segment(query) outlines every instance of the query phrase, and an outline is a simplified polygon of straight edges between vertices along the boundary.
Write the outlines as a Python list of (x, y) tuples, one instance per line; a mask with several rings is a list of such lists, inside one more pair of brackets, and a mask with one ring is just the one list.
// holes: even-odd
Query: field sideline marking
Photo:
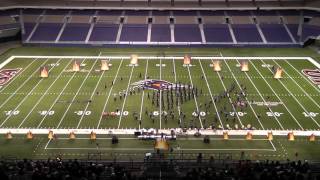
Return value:
[(118, 129), (120, 128), (121, 123), (123, 115), (123, 112), (125, 105), (128, 94), (129, 89), (132, 77), (133, 71), (135, 66), (133, 64), (132, 66), (130, 76), (129, 78), (127, 87), (124, 99), (122, 106), (121, 113), (119, 118)]
[(314, 89), (316, 89), (320, 94), (320, 89), (316, 86), (315, 86), (316, 85), (312, 83), (309, 78), (305, 77), (305, 75), (301, 74), (301, 72), (296, 69), (289, 61), (285, 60), (285, 62), (291, 66), (299, 75), (299, 76), (304, 78), (313, 88), (314, 86)]
[[(294, 97), (291, 91), (284, 85), (282, 81), (279, 81), (282, 86), (288, 91), (286, 92), (289, 92), (295, 100), (305, 112), (308, 112), (304, 106), (300, 103), (300, 100), (299, 102), (295, 96)], [(318, 127), (320, 127), (319, 123), (311, 116), (309, 117), (316, 123)], [(269, 68), (266, 68), (271, 72), (273, 71)], [(262, 60), (260, 61), (264, 64), (266, 63)]]
[[(273, 143), (267, 139), (253, 139), (250, 141), (268, 141), (272, 144), (272, 149), (268, 149), (248, 148), (210, 148), (206, 149), (202, 148), (203, 149), (185, 148), (180, 148), (179, 151), (270, 151), (274, 152), (277, 151)], [(46, 150), (98, 150), (96, 149), (103, 150), (117, 150), (132, 151), (136, 151), (155, 150), (151, 148), (102, 148), (95, 148), (97, 147), (92, 148), (88, 147), (89, 148), (83, 147), (85, 148), (78, 147), (80, 148), (74, 147), (76, 148), (68, 147), (64, 147), (52, 148), (48, 147), (51, 141), (51, 139), (49, 139), (44, 148)], [(198, 138), (187, 138), (183, 139), (180, 140), (190, 141), (189, 140), (201, 141), (204, 139)], [(233, 139), (228, 139), (231, 141), (248, 141), (244, 139), (235, 138)], [(139, 140), (136, 138), (118, 138), (121, 140)], [(225, 141), (221, 138), (210, 138), (210, 140)], [(110, 140), (113, 138), (98, 138), (96, 139), (106, 140)], [(83, 140), (88, 140), (91, 138), (78, 138), (76, 139)], [(69, 140), (69, 138), (57, 138), (60, 140)]]
[(0, 91), (1, 94), (14, 80), (15, 80), (19, 77), (21, 77), (21, 75), (25, 70), (29, 68), (29, 66), (35, 62), (36, 62), (36, 59), (35, 59), (33, 60), (32, 61), (32, 62), (28, 64), (25, 68), (21, 68), (24, 69), (22, 71), (17, 74), (19, 75), (14, 76), (14, 78), (9, 81), (9, 83), (2, 86), (3, 87)]
[[(141, 120), (142, 116), (142, 113), (144, 101), (144, 90), (142, 91), (141, 104), (140, 109), (139, 122), (140, 120), (139, 126), (139, 130), (141, 128), (141, 124), (142, 118)], [(149, 60), (147, 59), (145, 72), (144, 79), (146, 80), (147, 75), (148, 71), (148, 66)]]
[[(91, 101), (93, 98), (94, 94), (95, 94), (99, 84), (100, 84), (102, 78), (105, 73), (105, 71), (103, 71), (103, 72), (100, 76), (98, 82), (97, 82), (95, 87), (91, 94), (90, 99)], [(90, 104), (90, 102), (87, 102), (85, 109), (83, 112), (84, 112), (81, 116), (81, 117), (78, 123), (76, 128), (78, 129), (84, 117), (85, 113), (87, 110)], [(98, 61), (98, 59), (95, 60)], [(100, 53), (99, 56), (101, 55)]]
[[(42, 81), (44, 79), (42, 79), (38, 81), (36, 85), (34, 85), (34, 86), (29, 92), (23, 99), (14, 109), (14, 111), (18, 109), (18, 106), (19, 108), (21, 104), (28, 98), (29, 94), (31, 94)], [(2, 127), (11, 116), (12, 115), (10, 115), (6, 117), (4, 121), (0, 124), (0, 127)], [(48, 59), (43, 63), (40, 65), (42, 66), (50, 59)], [(20, 86), (21, 87), (17, 89), (19, 89), (23, 86), (24, 86), (24, 85), (28, 80), (24, 82), (23, 85)], [(7, 102), (6, 100), (5, 103), (1, 105), (1, 107)], [(52, 70), (53, 66), (52, 68), (48, 71)], [(36, 70), (33, 74), (37, 72)]]
[[(198, 118), (200, 122), (201, 128), (203, 128), (203, 126), (201, 118), (199, 115), (200, 111), (199, 110), (197, 99), (196, 94), (194, 94), (194, 99), (196, 106), (198, 117)], [(192, 79), (190, 70), (188, 65), (187, 64), (187, 68), (190, 80), (192, 87), (194, 87)]]
[[(103, 118), (102, 114), (105, 110), (108, 102), (111, 95), (112, 89), (113, 89), (113, 85), (112, 85), (109, 91), (109, 94), (108, 95), (105, 103), (101, 114), (100, 113), (100, 118), (96, 128), (98, 129), (101, 123), (102, 118)], [(123, 58), (120, 62), (120, 63), (115, 76), (112, 82), (115, 83), (117, 79), (119, 71), (122, 65), (123, 61)]]
[[(51, 84), (46, 90), (44, 93), (39, 99), (29, 112), (24, 118), (20, 124), (19, 124), (18, 128), (20, 128), (22, 125), (27, 119), (34, 110), (42, 100), (47, 92), (48, 92), (55, 83), (59, 78), (60, 75), (61, 77), (61, 75), (70, 64), (72, 62), (69, 62), (63, 69)], [(58, 63), (59, 63), (61, 59), (57, 62)]]
[[(296, 82), (297, 81), (293, 79), (285, 69), (283, 69), (284, 71), (290, 78), (303, 92), (320, 110), (320, 107), (318, 103), (314, 101), (314, 99), (310, 97), (310, 95)], [(274, 59), (273, 62), (274, 62), (280, 67), (281, 67)]]
[[(0, 64), (0, 69), (1, 69), (6, 65), (12, 61), (14, 58), (15, 60), (15, 56), (10, 56), (10, 57), (5, 60), (5, 61)], [(35, 59), (37, 58), (32, 58)]]
[(253, 63), (250, 61), (249, 61), (252, 65), (254, 68), (263, 79), (268, 86), (276, 97), (280, 100), (281, 103), (282, 101), (283, 106), (284, 106), (291, 116), (295, 121), (297, 123), (301, 130), (305, 130), (304, 129), (293, 114), (291, 112), (288, 107), (287, 107), (283, 101), (277, 94), (270, 84), (269, 83), (263, 76), (261, 73), (254, 64), (255, 63)]
[[(266, 102), (266, 101), (262, 95), (259, 90), (253, 82), (251, 78), (248, 76), (247, 72), (244, 72), (248, 78), (251, 83), (254, 87), (265, 104)], [(282, 125), (278, 119), (277, 116), (274, 116), (274, 117), (282, 129), (284, 129)], [(273, 113), (273, 109), (272, 111), (271, 107), (267, 106), (269, 110)], [(236, 61), (239, 63), (240, 63), (238, 60)]]
[[(227, 66), (227, 67), (229, 70), (229, 71), (233, 77), (236, 82), (236, 83), (240, 89), (242, 92), (243, 90), (239, 83), (237, 79), (234, 75), (234, 74), (231, 69), (227, 62), (226, 61), (225, 59), (224, 62)], [(252, 106), (249, 102), (246, 96), (245, 97), (245, 98), (249, 105), (251, 109), (254, 114), (254, 115), (258, 121), (258, 122), (263, 130), (264, 130), (264, 126), (262, 124), (255, 111), (252, 107)], [(283, 128), (281, 124), (282, 130)]]
[[(91, 73), (94, 68), (94, 67), (98, 61), (99, 60), (95, 60), (95, 61), (88, 73), (84, 80), (82, 82), (76, 93), (71, 101), (72, 102), (74, 101), (80, 91), (87, 79), (89, 74)], [(57, 126), (57, 128), (59, 128), (67, 113), (72, 105), (72, 103), (70, 103), (63, 115), (59, 122)]]
[[(60, 93), (51, 105), (48, 111), (51, 111), (52, 109), (59, 99), (64, 91), (66, 89), (73, 78), (75, 76), (76, 72), (73, 72), (73, 74), (66, 84), (60, 92)], [(46, 114), (42, 119), (38, 125), (37, 128), (38, 128), (40, 127), (47, 116), (49, 114)], [(72, 62), (73, 60), (74, 59), (69, 60)], [(81, 63), (85, 62), (85, 60), (81, 62)]]
[(202, 73), (204, 76), (205, 82), (206, 80), (207, 87), (209, 91), (210, 96), (215, 109), (217, 115), (220, 123), (222, 127), (222, 130), (224, 130), (224, 126), (223, 124), (219, 113), (215, 102), (212, 94), (210, 86), (207, 79), (206, 73), (205, 73), (201, 62), (199, 58), (198, 61), (200, 65), (202, 72)]
[[(264, 60), (269, 59), (287, 60), (285, 59), (294, 60), (299, 60), (306, 59), (310, 61), (314, 61), (313, 64), (318, 64), (316, 65), (319, 69), (320, 67), (320, 63), (319, 65), (316, 61), (309, 57), (263, 57), (259, 56), (251, 57), (228, 57), (210, 56), (193, 56), (192, 58), (196, 59), (207, 60), (212, 60), (212, 58), (219, 60), (227, 59), (236, 60), (234, 59), (245, 60), (249, 60), (247, 59), (254, 60), (258, 60), (262, 59)], [(13, 56), (11, 57), (18, 58), (55, 58), (55, 59), (60, 58), (77, 59), (75, 58), (88, 59), (120, 59), (118, 60), (125, 59), (129, 59), (132, 57), (130, 56), (20, 56), (16, 55), (18, 56)], [(139, 56), (140, 59), (147, 59), (151, 60), (158, 59), (177, 59), (181, 60), (185, 58), (182, 56), (164, 56), (166, 57), (158, 56)]]

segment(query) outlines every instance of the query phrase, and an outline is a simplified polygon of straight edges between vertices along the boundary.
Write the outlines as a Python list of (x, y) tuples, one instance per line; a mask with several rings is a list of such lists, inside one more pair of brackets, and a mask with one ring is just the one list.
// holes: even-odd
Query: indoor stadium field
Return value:
[(77, 179), (90, 180), (110, 179), (123, 180), (169, 179), (182, 180), (236, 179), (241, 180), (280, 180), (284, 179), (311, 180), (320, 180), (320, 0), (32, 0), (1, 0), (0, 7), (0, 180), (73, 180)]
[[(319, 87), (317, 83), (317, 70), (320, 62), (312, 51), (299, 49), (283, 49), (269, 53), (269, 49), (185, 49), (180, 48), (164, 49), (156, 49), (106, 50), (95, 48), (90, 50), (78, 48), (37, 48), (27, 47), (11, 50), (2, 56), (2, 72), (11, 71), (11, 77), (1, 87), (1, 131), (12, 133), (12, 138), (9, 142), (6, 136), (2, 136), (3, 154), (23, 156), (31, 155), (35, 158), (53, 157), (59, 155), (70, 158), (87, 158), (91, 154), (105, 158), (113, 158), (142, 157), (153, 149), (154, 141), (139, 140), (134, 132), (147, 132), (161, 130), (170, 134), (171, 129), (182, 129), (177, 132), (181, 137), (168, 141), (173, 152), (169, 155), (178, 158), (183, 154), (191, 157), (201, 150), (208, 157), (213, 156), (217, 158), (233, 158), (268, 159), (275, 157), (282, 159), (293, 158), (319, 158), (317, 151), (319, 139), (310, 142), (310, 135), (318, 133), (320, 120), (319, 109)], [(190, 136), (189, 130), (193, 133), (198, 131), (208, 133), (212, 143), (208, 144), (203, 143), (203, 138)], [(119, 144), (112, 144), (111, 139), (115, 134), (119, 134)], [(287, 134), (291, 132), (297, 136), (294, 141), (288, 141)], [(283, 69), (280, 79), (275, 78), (275, 69)], [(101, 71), (103, 61), (107, 61), (109, 70)], [(49, 130), (57, 131), (53, 139), (48, 139)], [(252, 140), (248, 140), (246, 132), (260, 132), (251, 136)], [(222, 132), (230, 132), (228, 140), (224, 139)], [(25, 138), (29, 131), (33, 133), (32, 140)], [(138, 59), (136, 65), (131, 64), (133, 56)], [(98, 132), (94, 141), (91, 137), (92, 132)], [(270, 140), (267, 133), (274, 133), (274, 139)], [(75, 133), (75, 139), (70, 140), (70, 132)], [(219, 64), (221, 71), (215, 69), (214, 64)], [(185, 57), (190, 59), (190, 64), (185, 64)], [(74, 70), (75, 63), (79, 65), (79, 71)], [(44, 69), (48, 76), (42, 77)], [(241, 68), (247, 66), (246, 71)], [(21, 146), (29, 148), (15, 148)]]

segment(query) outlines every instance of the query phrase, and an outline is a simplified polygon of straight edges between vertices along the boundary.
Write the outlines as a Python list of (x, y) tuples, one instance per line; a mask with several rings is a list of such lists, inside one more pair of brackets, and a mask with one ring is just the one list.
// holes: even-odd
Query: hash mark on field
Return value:
[(254, 64), (253, 62), (249, 61), (254, 68), (263, 79), (268, 86), (274, 94), (278, 99), (278, 101), (279, 99), (281, 103), (282, 101), (282, 103), (287, 111), (288, 111), (291, 116), (302, 130), (304, 130), (304, 129), (301, 125), (297, 120), (296, 118), (291, 112), (282, 100), (277, 94), (270, 84), (268, 82), (263, 76), (261, 73)]
[[(57, 128), (59, 128), (66, 115), (70, 108), (72, 104), (73, 103), (70, 103), (63, 115), (60, 121), (57, 126)], [(77, 94), (78, 94), (80, 90), (83, 86), (87, 79), (87, 76), (82, 82), (78, 90), (71, 101), (72, 102), (74, 101), (77, 96)], [(96, 60), (89, 71), (87, 75), (88, 77), (90, 73), (90, 71), (91, 73), (94, 67), (98, 61)]]
[[(58, 80), (59, 76), (57, 76), (57, 77), (46, 90), (45, 92), (39, 99), (29, 112), (24, 118), (20, 124), (19, 124), (18, 128), (20, 128), (22, 125), (30, 115), (36, 107), (41, 101), (50, 89), (55, 83)], [(69, 62), (64, 68), (64, 70), (69, 66), (71, 62)], [(63, 59), (58, 59), (60, 60), (56, 63), (58, 63)], [(62, 73), (62, 71), (61, 71), (59, 75), (63, 74)]]
[[(74, 77), (71, 77), (63, 88), (58, 96), (55, 100), (50, 107), (48, 111), (51, 111), (54, 106), (57, 102), (61, 96), (63, 91), (66, 89), (73, 78)], [(38, 128), (40, 127), (47, 116), (49, 114), (45, 114), (47, 115), (43, 116), (42, 120), (40, 122), (37, 127)], [(77, 73), (75, 72), (72, 74), (74, 75)], [(73, 59), (70, 60), (73, 61)], [(85, 58), (84, 62), (86, 60)]]
[[(109, 93), (103, 108), (103, 112), (100, 114), (100, 118), (98, 123), (97, 125), (97, 129), (98, 129), (101, 123), (102, 118), (103, 118), (102, 114), (105, 110), (108, 102), (111, 95), (112, 90), (114, 86), (112, 85), (109, 91)], [(115, 74), (113, 81), (111, 82), (115, 83), (117, 79), (119, 71), (123, 62), (123, 59), (121, 59), (120, 64), (117, 70), (116, 75)]]
[[(58, 94), (67, 95), (75, 95), (75, 92), (51, 92), (47, 93), (39, 92), (33, 92), (28, 95), (60, 95)], [(307, 95), (303, 94), (276, 94), (279, 96), (283, 96), (288, 97), (293, 96), (300, 97), (304, 97)], [(19, 93), (5, 92), (0, 93), (0, 94), (7, 95), (26, 95), (29, 93), (23, 92)], [(79, 91), (78, 96), (84, 96), (91, 95), (91, 92), (80, 92)], [(257, 93), (248, 93), (245, 95), (250, 96), (261, 96)], [(275, 97), (277, 95), (271, 94), (260, 93), (262, 94), (260, 95), (267, 96), (273, 96)], [(308, 94), (312, 97), (319, 97), (320, 95), (320, 94)], [(101, 92), (97, 95), (99, 96), (103, 96), (107, 94), (103, 92), (102, 92)], [(216, 93), (212, 93), (213, 96), (217, 96), (220, 94)], [(203, 96), (210, 96), (210, 92), (209, 94), (204, 93)], [(132, 96), (138, 95), (139, 96), (141, 95), (139, 94), (132, 94)]]
[[(228, 96), (229, 102), (231, 105), (233, 109), (233, 112), (236, 114), (237, 118), (238, 119), (241, 126), (241, 127), (244, 126), (239, 116), (233, 103), (230, 97), (231, 96)], [(222, 83), (223, 89), (224, 87), (225, 92), (227, 92), (227, 88), (226, 88), (224, 83), (221, 77), (220, 72), (217, 72), (219, 78), (221, 83)], [(221, 52), (220, 51), (220, 56), (223, 57)]]
[[(15, 112), (23, 103), (29, 96), (29, 94), (27, 94), (14, 109)], [(34, 88), (35, 90), (37, 86), (41, 83), (43, 79), (42, 79), (38, 81), (36, 85), (34, 85), (34, 87), (28, 92), (30, 93), (34, 91)], [(7, 121), (11, 116), (11, 114), (8, 116), (7, 116), (5, 120), (1, 123), (0, 127), (2, 127)], [(45, 60), (47, 61), (43, 61), (45, 62), (40, 65), (42, 66), (50, 59)], [(48, 71), (50, 71), (54, 68), (52, 68)], [(26, 80), (25, 82), (27, 82)], [(21, 85), (20, 87), (22, 87)]]
[[(142, 113), (144, 101), (144, 91), (142, 91), (141, 104), (140, 111), (139, 122), (140, 120), (139, 126), (139, 130), (141, 128), (141, 124), (142, 118), (141, 120), (142, 116)], [(144, 79), (146, 80), (147, 75), (148, 71), (148, 64), (149, 60), (147, 59), (145, 72)]]
[(118, 129), (120, 128), (121, 122), (123, 115), (124, 108), (125, 104), (128, 94), (129, 89), (132, 76), (133, 72), (135, 66), (132, 66), (132, 67), (128, 83), (126, 91), (126, 96), (125, 94), (124, 101), (122, 107), (120, 116), (118, 125)]
[[(98, 87), (98, 85), (99, 85), (102, 78), (105, 72), (104, 70), (98, 81), (96, 84), (95, 88), (94, 89), (91, 94), (90, 99), (91, 101)], [(83, 113), (81, 116), (81, 117), (77, 125), (77, 129), (78, 129), (84, 117), (85, 113)], [(85, 109), (85, 110), (82, 112), (86, 112), (90, 104), (90, 102), (87, 102)], [(95, 60), (98, 61), (98, 59)]]
[[(261, 98), (265, 104), (267, 103), (263, 96), (262, 96), (260, 92), (256, 86), (253, 82), (251, 78), (249, 77), (247, 72), (244, 72), (253, 86), (256, 90)], [(284, 129), (282, 125), (278, 119), (277, 116), (274, 116), (274, 117), (282, 129)], [(273, 112), (271, 108), (267, 106), (270, 112), (271, 110), (272, 114)], [(238, 60), (236, 61), (240, 63)]]
[(212, 101), (217, 115), (222, 128), (224, 131), (224, 127), (223, 124), (221, 120), (220, 114), (219, 113), (215, 102), (212, 94), (211, 89), (208, 82), (206, 73), (205, 73), (201, 62), (199, 58), (198, 61), (200, 65), (202, 72), (203, 75), (207, 85), (207, 87), (209, 91), (210, 96)]
[[(308, 93), (297, 83), (294, 79), (290, 77), (289, 73), (286, 72), (286, 70), (283, 70), (295, 84), (303, 91), (304, 95), (305, 95), (317, 106), (320, 110), (320, 107), (318, 103), (314, 101), (314, 99), (310, 97)], [(274, 59), (273, 62), (275, 62), (280, 68), (280, 66)]]
[[(246, 96), (245, 97), (245, 98), (247, 102), (249, 105), (249, 106), (257, 120), (258, 120), (258, 122), (262, 128), (263, 130), (264, 128), (264, 127), (261, 122), (260, 119), (253, 108), (251, 104), (251, 102), (250, 104)], [(234, 75), (234, 74), (231, 69), (227, 62), (226, 61), (225, 59), (224, 62), (227, 66), (227, 67), (229, 70), (229, 71), (232, 75), (233, 76), (236, 83), (240, 89), (242, 92), (243, 90), (237, 79)], [(282, 130), (283, 128), (281, 124)]]
[[(192, 87), (194, 87), (192, 79), (190, 70), (189, 66), (187, 66), (187, 70), (188, 70), (189, 77), (191, 84)], [(197, 113), (198, 115), (200, 111), (199, 110), (197, 99), (195, 93), (194, 95), (194, 100), (196, 105)], [(202, 129), (203, 127), (202, 121), (200, 116), (198, 116), (200, 123)]]
[[(305, 112), (308, 112), (304, 106), (300, 103), (300, 100), (299, 102), (295, 96), (292, 96), (295, 100)], [(291, 94), (292, 94), (290, 90), (286, 87), (282, 81), (279, 81), (280, 83), (287, 91), (288, 92)], [(319, 123), (312, 117), (311, 118), (315, 123), (318, 127), (320, 127)], [(262, 60), (259, 60), (264, 64), (266, 63)], [(273, 71), (269, 68), (267, 69), (271, 72)]]

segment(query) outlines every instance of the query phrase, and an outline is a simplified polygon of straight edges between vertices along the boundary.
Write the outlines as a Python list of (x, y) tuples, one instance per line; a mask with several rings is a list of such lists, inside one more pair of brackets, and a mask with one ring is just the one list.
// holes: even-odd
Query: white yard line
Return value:
[[(266, 105), (266, 101), (256, 86), (253, 82), (251, 78), (250, 77), (247, 72), (244, 72), (253, 86), (254, 86), (255, 89), (258, 93), (261, 98)], [(284, 130), (284, 127), (283, 126), (278, 119), (277, 116), (274, 116), (274, 117), (281, 128)], [(267, 106), (269, 110), (269, 111), (273, 113), (273, 110), (269, 107)], [(239, 63), (240, 63), (238, 60), (236, 61)]]
[[(177, 79), (176, 70), (175, 61), (176, 60), (172, 59), (173, 69), (174, 74), (175, 84), (177, 83)], [(182, 125), (181, 116), (180, 118), (181, 110), (180, 103), (178, 100), (177, 110), (178, 108), (178, 114), (180, 125), (181, 127)]]
[[(68, 86), (71, 81), (74, 77), (76, 73), (75, 71), (71, 77), (70, 77), (68, 81), (64, 87), (60, 92), (58, 96), (55, 100), (50, 107), (48, 111), (51, 111), (52, 109), (59, 99), (63, 94), (64, 91)], [(38, 125), (37, 128), (39, 128), (42, 124), (46, 117), (47, 117), (48, 113), (42, 118), (42, 119)], [(73, 60), (72, 58), (71, 63)], [(83, 63), (85, 60), (82, 62)]]
[[(113, 86), (111, 86), (110, 90), (103, 108), (103, 112), (101, 113), (100, 118), (98, 124), (96, 128), (98, 129), (101, 123), (103, 117), (102, 114), (105, 110), (108, 102), (109, 102), (109, 98), (110, 98), (112, 92)], [(115, 83), (117, 79), (119, 71), (123, 62), (123, 59), (122, 59), (118, 68), (115, 76), (112, 82)]]
[[(144, 94), (145, 94), (143, 89), (142, 94), (141, 101), (140, 112), (139, 119), (140, 123), (142, 120), (142, 113), (144, 101)], [(148, 71), (148, 66), (149, 60), (147, 59), (145, 72), (144, 79), (146, 80), (147, 75)], [(141, 126), (139, 122), (139, 129), (141, 129)]]
[[(283, 87), (287, 90), (287, 92), (291, 93), (290, 94), (300, 106), (305, 112), (310, 112), (308, 111), (307, 110), (300, 102), (295, 96), (293, 96), (292, 92), (285, 86), (281, 80), (279, 81)], [(311, 116), (310, 117), (315, 123), (315, 125), (316, 123), (318, 127), (320, 127), (319, 123)], [(272, 70), (270, 68), (266, 68), (271, 72), (272, 74)], [(264, 64), (266, 63), (262, 60), (260, 61)]]
[(291, 66), (298, 74), (302, 77), (316, 90), (320, 93), (320, 89), (315, 86), (315, 84), (314, 84), (310, 81), (311, 80), (304, 76), (298, 69), (297, 69), (287, 60), (284, 61)]
[[(87, 79), (90, 73), (91, 73), (95, 66), (98, 61), (96, 60), (89, 71), (85, 78), (82, 82), (79, 88), (78, 89), (78, 90), (71, 101), (72, 102), (74, 101), (80, 91)], [(72, 105), (72, 104), (71, 102), (65, 111), (57, 126), (57, 128), (59, 128), (64, 119), (67, 114), (69, 110)]]
[[(236, 82), (236, 83), (240, 89), (242, 92), (243, 90), (240, 85), (237, 79), (232, 71), (230, 67), (226, 61), (227, 60), (223, 60), (225, 64), (226, 64), (228, 69), (229, 69), (229, 71)], [(245, 98), (247, 102), (249, 105), (249, 106), (254, 114), (254, 115), (258, 121), (262, 129), (264, 130), (264, 127), (256, 113), (252, 106), (249, 102), (246, 96), (245, 97)], [(281, 126), (283, 125), (280, 125), (282, 129), (285, 129)]]
[[(100, 84), (102, 78), (105, 73), (105, 71), (103, 71), (103, 72), (100, 76), (98, 82), (97, 82), (95, 87), (91, 94), (90, 99), (91, 101), (92, 99), (95, 94), (99, 84)], [(76, 128), (78, 129), (84, 117), (85, 113), (83, 113), (81, 116), (81, 117), (78, 123)], [(86, 112), (90, 104), (90, 102), (87, 102), (85, 109), (85, 110), (82, 112)], [(99, 59), (95, 60), (98, 61), (98, 60)]]
[[(32, 73), (31, 76), (30, 76), (16, 89), (13, 94), (6, 99), (0, 106), (1, 109), (15, 94), (32, 78), (32, 76), (38, 72), (39, 72), (39, 71), (38, 67), (37, 70)], [(42, 66), (50, 59), (48, 59), (43, 63), (40, 65)]]
[[(55, 59), (59, 58), (63, 58), (72, 59), (70, 58), (77, 59), (77, 58), (84, 59), (119, 59), (117, 60), (126, 59), (130, 59), (132, 55), (120, 56), (20, 56), (16, 55), (18, 56), (12, 56), (9, 58), (55, 58)], [(254, 57), (250, 56), (252, 57), (213, 57), (218, 60), (229, 59), (233, 59), (233, 60), (237, 59), (242, 60), (246, 60), (250, 59), (251, 60), (270, 59), (274, 59), (285, 60), (283, 59), (297, 60), (306, 59), (310, 60), (313, 58), (307, 57), (257, 57), (259, 56)], [(168, 56), (164, 57), (156, 56), (139, 56), (139, 59), (150, 59), (148, 60), (157, 59), (176, 59), (183, 60), (185, 56), (182, 55), (178, 56)], [(192, 58), (196, 59), (207, 60), (212, 60), (213, 56), (193, 56)], [(320, 67), (320, 64), (318, 64), (318, 67)], [(130, 54), (132, 53), (127, 53)]]
[(254, 64), (255, 63), (253, 63), (250, 61), (249, 61), (251, 64), (255, 69), (258, 73), (263, 79), (268, 86), (276, 97), (277, 97), (280, 102), (282, 102), (282, 103), (285, 108), (289, 113), (291, 116), (302, 130), (304, 130), (304, 129), (293, 114), (291, 112), (289, 109), (278, 95), (272, 87), (264, 77)]
[(11, 79), (7, 85), (6, 83), (0, 91), (0, 94), (2, 92), (15, 80), (27, 69), (37, 60), (35, 59), (24, 68), (22, 68), (23, 70), (22, 71), (17, 74), (19, 75), (17, 75), (12, 79)]
[[(13, 111), (15, 111), (23, 104), (26, 99), (28, 99), (29, 95), (34, 91), (43, 80), (44, 79), (42, 79), (38, 81), (36, 85), (34, 85), (34, 86), (29, 92), (20, 102), (14, 109)], [(1, 128), (7, 121), (11, 116), (11, 115), (12, 114), (8, 115), (5, 119), (0, 125)], [(47, 59), (41, 66), (46, 63), (49, 59)], [(53, 67), (48, 71), (50, 72), (53, 68)]]
[[(309, 99), (320, 109), (320, 105), (312, 98), (310, 96), (296, 81), (288, 74), (290, 73), (286, 73), (288, 72), (283, 68), (283, 69), (286, 74), (287, 75), (288, 75), (291, 80), (298, 86)], [(273, 62), (274, 62), (278, 65), (277, 66), (281, 67), (274, 59)]]
[[(160, 92), (159, 99), (160, 97), (159, 104), (160, 102), (159, 109), (159, 124), (160, 122), (159, 127), (161, 130), (162, 116), (162, 91), (161, 87), (162, 88), (160, 84)], [(162, 61), (160, 58), (160, 63), (159, 61), (160, 65), (160, 68), (159, 66), (160, 71), (160, 75), (159, 79), (161, 80), (162, 79), (161, 75), (162, 77)]]
[(209, 91), (210, 96), (215, 109), (217, 115), (222, 128), (224, 131), (224, 128), (220, 115), (215, 102), (212, 94), (210, 86), (208, 82), (206, 74), (204, 70), (200, 59), (198, 59), (202, 72), (202, 73), (204, 76), (205, 82), (206, 80), (207, 87)]
[[(72, 62), (69, 62), (59, 74), (55, 79), (53, 82), (47, 89), (39, 99), (29, 112), (24, 118), (20, 124), (19, 124), (18, 128), (20, 128), (22, 125), (27, 119), (31, 114), (37, 106), (42, 100), (45, 96), (46, 94), (51, 88), (59, 78), (65, 70), (70, 64)], [(56, 63), (58, 63), (63, 59), (61, 59)]]
[(126, 100), (128, 96), (129, 89), (132, 77), (133, 71), (135, 66), (133, 64), (131, 71), (127, 87), (124, 99), (122, 106), (122, 108), (120, 114), (118, 126), (118, 130), (120, 127), (123, 115), (124, 108), (125, 106)]
[[(224, 148), (218, 149), (220, 148), (204, 149), (196, 149), (182, 148), (178, 150), (181, 151), (269, 151), (274, 152), (277, 150), (273, 149), (259, 149), (251, 148), (253, 149), (247, 148), (240, 148), (232, 149)], [(155, 149), (149, 148), (100, 148), (99, 146), (99, 150), (103, 150), (110, 151), (108, 150), (123, 151), (150, 151)], [(90, 148), (75, 148), (69, 147), (61, 148), (63, 147), (54, 148), (50, 148), (47, 147), (44, 149), (49, 150), (97, 150), (97, 148), (96, 147)]]
[[(231, 105), (233, 109), (234, 113), (237, 117), (237, 119), (238, 119), (241, 126), (241, 127), (244, 126), (241, 120), (235, 107), (233, 104), (233, 103), (229, 95), (228, 94), (228, 98)], [(217, 72), (218, 76), (223, 87), (226, 92), (227, 90), (227, 88), (226, 88), (224, 83), (221, 77), (220, 72)], [(220, 56), (223, 57), (221, 52), (220, 51)]]
[[(282, 86), (287, 90), (287, 92), (291, 93), (290, 94), (300, 106), (305, 112), (308, 112), (303, 105), (299, 102), (295, 96), (293, 96), (293, 95), (289, 89), (283, 84), (281, 80), (279, 81)], [(315, 125), (316, 123), (318, 127), (320, 127), (319, 123), (312, 117), (310, 117), (315, 123)], [(272, 73), (273, 73), (271, 69), (268, 68), (268, 70)], [(266, 63), (262, 60), (260, 61), (264, 64)]]
[[(197, 111), (197, 115), (198, 114), (200, 113), (198, 104), (197, 99), (195, 93), (194, 95), (194, 99)], [(190, 70), (188, 65), (187, 64), (187, 68), (189, 76), (189, 77), (191, 84), (192, 87), (194, 87), (192, 79)], [(201, 126), (202, 129), (203, 127), (202, 121), (200, 116), (198, 116), (199, 121)]]

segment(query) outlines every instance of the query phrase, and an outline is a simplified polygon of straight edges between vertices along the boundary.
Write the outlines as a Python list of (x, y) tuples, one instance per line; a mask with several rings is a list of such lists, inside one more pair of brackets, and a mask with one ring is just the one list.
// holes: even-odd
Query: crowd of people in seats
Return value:
[[(98, 162), (94, 163), (90, 162), (84, 162), (76, 160), (70, 160), (62, 161), (59, 159), (49, 159), (45, 161), (31, 160), (24, 159), (26, 160), (10, 161), (0, 161), (0, 179), (3, 180), (15, 179), (32, 180), (61, 180), (75, 180), (73, 179), (88, 180), (112, 179), (119, 180), (157, 179), (160, 177), (147, 177), (143, 171), (146, 169), (144, 164), (139, 168), (134, 170), (130, 169), (130, 165), (126, 165), (120, 166), (116, 164), (108, 162)], [(195, 162), (190, 167), (190, 162), (188, 165), (175, 163), (171, 164), (174, 170), (174, 176), (168, 179), (187, 180), (213, 180), (217, 179), (244, 180), (316, 180), (320, 179), (320, 172), (318, 173), (306, 162), (297, 161), (295, 162), (291, 161), (283, 162), (272, 161), (254, 162), (247, 160), (242, 160), (238, 162), (219, 164), (202, 164), (207, 162)], [(164, 171), (163, 173), (163, 177), (167, 177)]]
[(288, 161), (285, 163), (281, 163), (277, 161), (252, 162), (250, 161), (240, 161), (232, 166), (227, 164), (224, 168), (214, 168), (210, 167), (194, 168), (189, 169), (183, 179), (187, 180), (191, 179), (198, 180), (198, 179), (205, 180), (226, 179), (243, 180), (320, 180), (320, 173), (318, 175), (311, 171), (309, 164), (306, 162), (297, 161), (297, 162)]

